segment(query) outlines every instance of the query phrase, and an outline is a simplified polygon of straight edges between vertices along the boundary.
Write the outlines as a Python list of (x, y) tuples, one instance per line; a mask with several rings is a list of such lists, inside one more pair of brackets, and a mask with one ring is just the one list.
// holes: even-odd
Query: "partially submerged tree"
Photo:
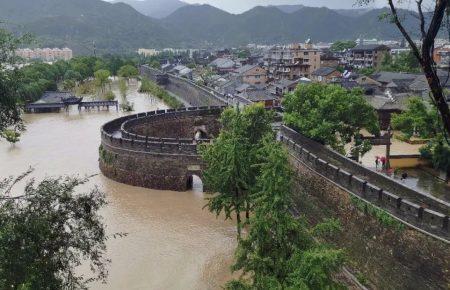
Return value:
[(106, 85), (110, 82), (109, 78), (110, 76), (110, 72), (107, 70), (102, 69), (100, 70), (99, 70), (94, 73), (95, 79), (96, 84), (98, 88), (100, 88), (102, 93), (104, 92)]
[(330, 145), (334, 149), (344, 154), (344, 146), (352, 141), (355, 136), (364, 128), (373, 134), (378, 134), (379, 130), (378, 119), (374, 109), (368, 103), (364, 98), (361, 90), (357, 89), (349, 91), (341, 87), (333, 85), (313, 84), (301, 85), (293, 92), (287, 95), (282, 103), (285, 109), (284, 122), (306, 136), (326, 145)]
[(134, 78), (138, 76), (139, 75), (139, 71), (138, 70), (135, 66), (130, 65), (126, 65), (122, 67), (121, 67), (118, 72), (118, 76), (122, 77), (128, 80), (131, 78)]
[[(105, 225), (98, 211), (106, 205), (105, 195), (96, 188), (85, 194), (75, 193), (76, 188), (86, 183), (89, 179), (84, 179), (68, 177), (64, 178), (48, 178), (37, 184), (33, 179), (27, 183), (23, 193), (14, 192), (14, 186), (30, 174), (32, 170), (17, 178), (9, 178), (0, 181), (0, 289), (87, 289), (88, 282), (97, 281), (105, 281), (107, 276), (106, 241)], [(77, 269), (82, 263), (88, 263), (93, 276), (87, 277), (80, 275)]]
[(20, 141), (20, 139), (21, 133), (16, 130), (8, 129), (6, 129), (1, 132), (0, 133), (0, 137), (4, 138), (6, 141), (12, 144), (14, 144)]
[(23, 43), (27, 41), (28, 37), (19, 38), (15, 37), (12, 33), (0, 28), (0, 132), (8, 128), (12, 127), (18, 130), (25, 129), (21, 117), (21, 105), (22, 101), (20, 98), (19, 90), (21, 81), (21, 75), (17, 65), (19, 60), (15, 54), (16, 49)]

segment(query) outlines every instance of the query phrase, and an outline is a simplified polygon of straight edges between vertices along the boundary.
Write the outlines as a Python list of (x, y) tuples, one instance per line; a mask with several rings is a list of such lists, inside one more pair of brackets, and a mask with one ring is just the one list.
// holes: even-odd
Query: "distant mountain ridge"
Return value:
[[(320, 8), (300, 6), (288, 6), (259, 6), (238, 15), (231, 14), (209, 5), (192, 5), (181, 8), (162, 20), (166, 27), (177, 32), (184, 43), (195, 42), (209, 43), (222, 46), (255, 43), (267, 44), (297, 42), (303, 41), (310, 38), (314, 41), (333, 41), (341, 39), (355, 39), (360, 37), (369, 38), (392, 39), (400, 39), (401, 35), (393, 24), (379, 20), (379, 15), (383, 14), (388, 9), (377, 9), (364, 12), (360, 10), (355, 11), (355, 15), (347, 16), (345, 10), (336, 11), (324, 7)], [(417, 27), (417, 20), (411, 11), (399, 11), (404, 17), (405, 26), (409, 28)]]
[[(259, 6), (238, 15), (232, 14), (209, 5), (184, 5), (162, 19), (156, 19), (143, 15), (126, 3), (110, 3), (99, 0), (0, 0), (0, 20), (6, 20), (9, 28), (19, 32), (29, 31), (37, 36), (43, 46), (70, 46), (76, 53), (93, 54), (95, 45), (97, 53), (113, 52), (120, 53), (135, 51), (139, 48), (237, 46), (250, 43), (269, 44), (301, 42), (311, 37), (313, 42), (323, 41), (329, 42), (341, 39), (371, 38), (390, 39), (400, 39), (401, 35), (394, 25), (379, 20), (379, 15), (387, 10), (379, 9), (366, 11), (356, 10), (348, 16), (348, 11), (300, 6)], [(404, 15), (405, 26), (417, 32), (417, 20), (411, 11), (399, 11)]]
[(129, 5), (142, 14), (151, 17), (159, 19), (166, 17), (174, 12), (178, 9), (189, 4), (178, 0), (145, 0), (141, 1), (137, 0), (117, 0), (113, 3), (121, 2)]

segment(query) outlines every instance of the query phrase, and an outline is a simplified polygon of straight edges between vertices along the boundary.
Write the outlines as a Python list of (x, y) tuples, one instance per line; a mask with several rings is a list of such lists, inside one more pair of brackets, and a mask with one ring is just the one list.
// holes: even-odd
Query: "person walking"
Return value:
[(380, 161), (380, 160), (379, 156), (376, 156), (375, 159), (376, 170), (378, 170), (379, 165)]

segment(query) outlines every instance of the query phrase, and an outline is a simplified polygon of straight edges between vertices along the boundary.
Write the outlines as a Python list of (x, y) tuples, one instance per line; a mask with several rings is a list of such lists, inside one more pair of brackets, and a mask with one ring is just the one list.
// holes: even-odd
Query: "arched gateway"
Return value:
[(101, 145), (99, 150), (100, 156), (99, 162), (102, 173), (109, 178), (119, 182), (131, 185), (155, 189), (182, 191), (189, 189), (192, 185), (192, 176), (202, 177), (203, 163), (198, 153), (198, 145), (203, 142), (208, 142), (218, 134), (220, 130), (219, 116), (225, 107), (213, 106), (215, 107), (204, 107), (161, 110), (122, 117), (106, 123), (101, 130)]

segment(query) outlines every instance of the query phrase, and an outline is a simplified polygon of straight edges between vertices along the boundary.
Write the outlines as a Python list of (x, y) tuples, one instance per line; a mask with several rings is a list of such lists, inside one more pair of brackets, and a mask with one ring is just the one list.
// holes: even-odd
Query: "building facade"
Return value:
[(26, 48), (24, 49), (19, 49), (16, 51), (16, 55), (25, 59), (30, 60), (37, 59), (45, 61), (66, 60), (70, 60), (73, 56), (72, 50), (68, 48), (58, 49), (60, 48), (54, 48), (32, 49)]
[(277, 80), (286, 79), (293, 80), (301, 77), (305, 77), (309, 78), (313, 71), (319, 68), (321, 64), (320, 51), (317, 49), (313, 48), (312, 44), (309, 43), (305, 44), (294, 44), (287, 46), (276, 46), (271, 48), (264, 56), (264, 65), (268, 72), (269, 79)]
[(266, 84), (267, 82), (267, 71), (263, 68), (257, 65), (246, 65), (236, 70), (237, 75), (241, 82), (246, 83), (244, 84), (257, 85)]
[(349, 66), (356, 68), (378, 68), (381, 64), (386, 54), (390, 53), (390, 48), (385, 45), (372, 44), (370, 45), (359, 45), (352, 49), (347, 52), (344, 57), (344, 63)]

